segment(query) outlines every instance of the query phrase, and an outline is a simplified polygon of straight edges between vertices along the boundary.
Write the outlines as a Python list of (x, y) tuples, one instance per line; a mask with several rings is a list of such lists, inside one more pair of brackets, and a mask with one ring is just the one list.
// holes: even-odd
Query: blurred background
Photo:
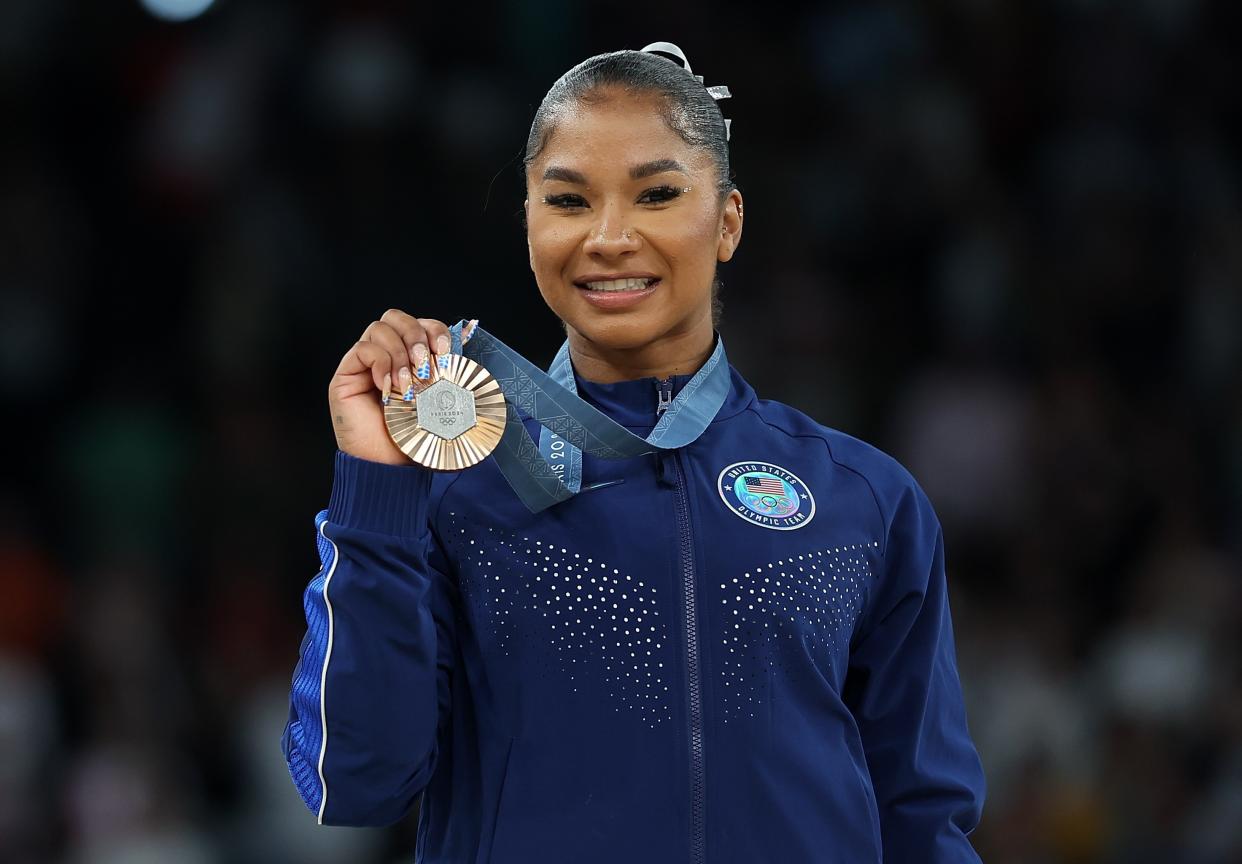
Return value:
[(300, 862), (412, 862), (416, 816), (388, 830), (318, 829), (289, 781), (278, 744), (303, 625), (300, 592), (317, 570), (312, 517), (328, 501), (334, 448), (324, 389), (342, 353), (390, 305), (451, 321), (474, 316), (541, 365), (562, 338), (526, 268), (519, 155), (538, 101), (560, 72), (594, 52), (677, 41), (709, 84), (730, 85), (734, 168), (750, 214), (740, 254), (721, 271), (729, 356), (760, 391), (896, 454), (925, 486), (944, 523), (962, 686), (991, 788), (974, 844), (988, 864), (1211, 864), (1242, 861), (1242, 65), (1240, 6), (1229, 0), (873, 0), (808, 4), (511, 1), (493, 5), (211, 0), (4, 0), (0, 13), (0, 379), (11, 436), (0, 492), (0, 862)]

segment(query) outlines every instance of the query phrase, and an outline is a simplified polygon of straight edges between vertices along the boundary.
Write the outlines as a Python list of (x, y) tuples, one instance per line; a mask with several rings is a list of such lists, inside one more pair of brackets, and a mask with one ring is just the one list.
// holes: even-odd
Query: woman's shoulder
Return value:
[(925, 498), (923, 491), (911, 473), (897, 458), (871, 443), (842, 430), (818, 421), (804, 412), (785, 403), (769, 399), (755, 399), (749, 409), (770, 428), (786, 435), (822, 441), (832, 462), (841, 469), (860, 475), (871, 487), (883, 511), (891, 513), (903, 496), (912, 494), (919, 498)]

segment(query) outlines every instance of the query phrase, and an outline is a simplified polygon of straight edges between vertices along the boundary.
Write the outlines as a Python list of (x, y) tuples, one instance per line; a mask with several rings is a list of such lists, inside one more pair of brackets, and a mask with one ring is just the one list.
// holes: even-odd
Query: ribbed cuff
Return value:
[(364, 460), (338, 450), (335, 457), (335, 471), (327, 518), (332, 523), (377, 533), (408, 537), (420, 535), (426, 518), (432, 472), (418, 465), (396, 466)]

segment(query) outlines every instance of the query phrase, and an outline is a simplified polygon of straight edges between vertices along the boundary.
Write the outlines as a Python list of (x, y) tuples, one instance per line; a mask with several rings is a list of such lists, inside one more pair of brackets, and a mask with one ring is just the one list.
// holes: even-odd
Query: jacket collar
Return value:
[[(609, 383), (592, 382), (581, 377), (575, 369), (574, 374), (579, 396), (620, 424), (629, 428), (651, 430), (658, 420), (657, 409), (659, 398), (660, 379), (648, 377)], [(711, 423), (719, 422), (740, 412), (756, 399), (754, 391), (737, 370), (730, 365), (731, 386), (723, 404)], [(671, 376), (673, 397), (677, 395), (694, 374)]]

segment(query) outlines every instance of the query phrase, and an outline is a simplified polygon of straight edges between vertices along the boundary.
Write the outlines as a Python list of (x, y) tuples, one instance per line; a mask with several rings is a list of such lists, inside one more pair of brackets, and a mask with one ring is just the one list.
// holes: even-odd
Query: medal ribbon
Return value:
[[(464, 320), (450, 328), (452, 351), (469, 357), (490, 372), (506, 395), (506, 430), (492, 455), (509, 485), (531, 512), (539, 512), (581, 491), (581, 454), (585, 452), (599, 458), (622, 459), (687, 445), (700, 436), (722, 406), (730, 388), (730, 373), (721, 338), (717, 337), (714, 350), (702, 368), (682, 387), (646, 439), (634, 434), (577, 396), (567, 340), (546, 373), (477, 325), (463, 347), (461, 337)], [(538, 448), (524, 426), (519, 409), (544, 427)]]

